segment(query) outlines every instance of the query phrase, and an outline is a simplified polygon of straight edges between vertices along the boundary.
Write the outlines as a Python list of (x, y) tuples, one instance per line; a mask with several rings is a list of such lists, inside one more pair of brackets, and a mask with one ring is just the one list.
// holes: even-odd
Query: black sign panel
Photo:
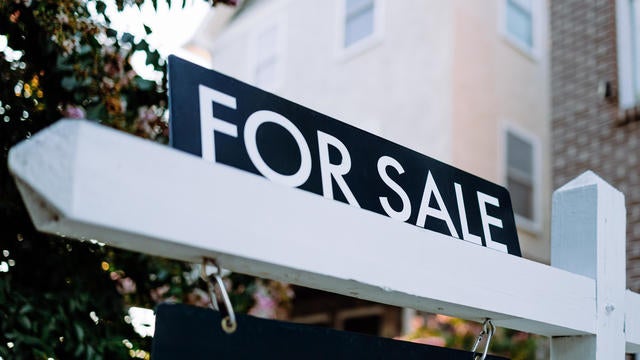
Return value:
[(505, 188), (347, 124), (214, 71), (206, 69), (173, 56), (169, 60), (170, 126), (170, 140), (173, 147), (207, 159), (265, 177), (279, 183), (311, 192), (433, 231), (519, 256), (521, 255), (510, 197)]
[[(155, 331), (152, 348), (152, 360), (199, 359), (399, 359), (442, 360), (473, 359), (473, 354), (469, 352), (401, 341), (307, 325), (261, 319), (251, 316), (237, 315), (238, 327), (234, 333), (228, 334), (221, 329), (221, 315), (216, 311), (179, 304), (162, 304), (157, 307)], [(487, 355), (488, 360), (498, 360), (504, 358)]]

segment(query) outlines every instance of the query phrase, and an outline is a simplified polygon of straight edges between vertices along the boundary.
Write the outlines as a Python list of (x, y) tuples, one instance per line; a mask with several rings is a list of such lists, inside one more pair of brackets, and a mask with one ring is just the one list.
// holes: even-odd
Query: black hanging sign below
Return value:
[(171, 55), (169, 61), (170, 141), (173, 147), (204, 158), (261, 176), (284, 185), (315, 193), (329, 199), (339, 201), (458, 239), (464, 240), (518, 256), (521, 256), (510, 196), (505, 188), (352, 126), (212, 70), (206, 69)]
[[(473, 360), (473, 353), (465, 351), (438, 347), (312, 326), (258, 318), (250, 316), (236, 314), (238, 325), (237, 330), (231, 334), (225, 333), (221, 327), (221, 313), (212, 310), (179, 304), (160, 304), (156, 310), (156, 321), (151, 358), (155, 360), (198, 359), (325, 359), (398, 359), (409, 360), (413, 359), (428, 360)], [(499, 360), (504, 358), (493, 356), (486, 356), (487, 360)]]

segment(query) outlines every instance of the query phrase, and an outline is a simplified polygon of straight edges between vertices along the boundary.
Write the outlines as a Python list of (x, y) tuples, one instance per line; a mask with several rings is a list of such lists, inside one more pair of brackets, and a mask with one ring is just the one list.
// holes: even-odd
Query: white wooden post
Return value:
[(596, 322), (595, 335), (552, 337), (551, 346), (551, 358), (567, 360), (610, 359), (623, 359), (625, 350), (625, 310), (626, 258), (625, 221), (626, 217), (624, 195), (612, 187), (589, 170), (556, 191), (553, 196), (551, 247), (551, 265), (571, 272), (589, 277), (595, 280), (596, 309), (592, 312)]

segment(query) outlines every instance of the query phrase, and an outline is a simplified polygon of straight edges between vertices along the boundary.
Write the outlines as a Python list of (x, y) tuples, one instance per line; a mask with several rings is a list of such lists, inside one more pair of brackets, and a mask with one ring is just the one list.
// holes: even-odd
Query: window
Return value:
[(507, 0), (506, 17), (506, 28), (508, 33), (530, 48), (533, 48), (533, 17), (531, 5), (531, 0)]
[(344, 0), (344, 9), (345, 13), (344, 20), (344, 26), (343, 47), (347, 48), (363, 40), (371, 37), (375, 34), (376, 22), (376, 0)]
[(623, 108), (629, 108), (634, 106), (640, 104), (640, 0), (617, 0), (616, 4), (617, 10), (617, 15), (616, 19), (617, 25), (618, 64), (619, 86), (619, 94), (620, 106)]
[(536, 201), (537, 195), (537, 149), (536, 142), (526, 135), (518, 131), (508, 129), (506, 132), (506, 184), (511, 196), (514, 211), (518, 225), (522, 225), (530, 230), (535, 230), (538, 221)]
[(254, 37), (253, 42), (253, 62), (250, 74), (254, 84), (258, 87), (268, 90), (273, 90), (279, 85), (282, 76), (281, 59), (281, 53), (280, 26), (273, 24), (258, 31)]
[(512, 44), (529, 55), (539, 56), (540, 46), (539, 42), (541, 37), (538, 32), (542, 30), (541, 23), (542, 0), (503, 0), (502, 5), (501, 27), (504, 35)]

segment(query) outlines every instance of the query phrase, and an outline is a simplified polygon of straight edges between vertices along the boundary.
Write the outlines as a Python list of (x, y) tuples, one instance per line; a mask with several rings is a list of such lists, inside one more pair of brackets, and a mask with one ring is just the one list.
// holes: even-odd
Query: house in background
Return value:
[[(523, 256), (546, 264), (549, 260), (549, 214), (551, 189), (549, 139), (550, 120), (547, 1), (543, 0), (455, 0), (451, 1), (421, 0), (394, 1), (384, 0), (245, 0), (237, 9), (218, 7), (208, 15), (196, 35), (186, 47), (201, 58), (200, 63), (335, 118), (494, 182), (507, 186), (511, 193)], [(309, 305), (319, 295), (312, 290), (299, 290), (293, 316), (311, 323), (322, 323), (340, 328), (367, 327), (376, 322), (379, 335), (389, 335), (400, 322), (400, 314), (375, 304), (352, 304), (360, 300), (347, 298)], [(427, 261), (437, 254), (424, 254)]]
[(625, 194), (627, 213), (627, 287), (640, 292), (640, 0), (583, 1), (579, 0), (552, 0), (551, 5), (551, 24), (552, 44), (551, 55), (553, 174), (554, 187), (559, 186), (583, 172), (590, 169)]

